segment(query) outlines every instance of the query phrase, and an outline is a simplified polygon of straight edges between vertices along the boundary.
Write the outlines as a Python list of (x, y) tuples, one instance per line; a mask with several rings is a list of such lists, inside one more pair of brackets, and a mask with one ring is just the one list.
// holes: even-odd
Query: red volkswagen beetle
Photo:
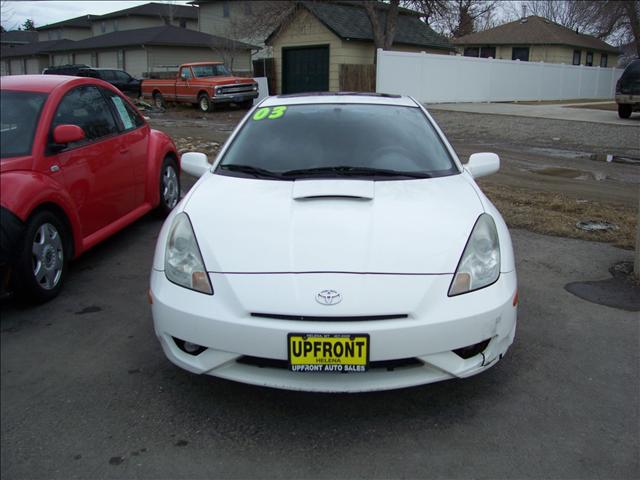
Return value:
[(27, 299), (34, 302), (47, 301), (58, 294), (64, 281), (68, 260), (76, 257), (155, 208), (166, 214), (176, 205), (180, 197), (179, 158), (173, 141), (164, 133), (151, 129), (133, 105), (113, 86), (98, 79), (48, 75), (25, 75), (0, 78), (0, 282), (0, 292), (12, 286)]

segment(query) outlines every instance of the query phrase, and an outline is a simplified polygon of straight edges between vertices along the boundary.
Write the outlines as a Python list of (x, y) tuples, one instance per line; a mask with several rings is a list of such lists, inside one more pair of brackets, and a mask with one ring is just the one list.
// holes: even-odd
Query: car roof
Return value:
[(211, 64), (217, 65), (221, 65), (225, 63), (223, 62), (209, 61), (211, 62), (199, 62), (185, 63), (181, 65), (182, 67), (189, 66), (212, 65)]
[(0, 89), (5, 90), (44, 93), (48, 94), (52, 92), (56, 89), (66, 84), (71, 84), (75, 85), (88, 84), (98, 85), (102, 87), (111, 88), (110, 84), (99, 79), (84, 77), (61, 75), (17, 75), (13, 76), (6, 76), (0, 77)]
[(62, 84), (78, 79), (79, 77), (63, 75), (15, 75), (13, 76), (3, 76), (0, 80), (0, 88), (4, 90), (27, 91), (49, 93)]
[(416, 107), (419, 105), (410, 97), (406, 96), (375, 93), (347, 92), (321, 92), (317, 93), (310, 93), (272, 96), (265, 99), (261, 106), (291, 105), (306, 104), (369, 104)]

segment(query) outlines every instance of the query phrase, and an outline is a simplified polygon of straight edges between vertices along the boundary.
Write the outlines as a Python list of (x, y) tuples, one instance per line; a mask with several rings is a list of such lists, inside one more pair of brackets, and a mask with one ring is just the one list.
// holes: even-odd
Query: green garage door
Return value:
[(309, 92), (320, 92), (329, 90), (329, 46), (315, 46), (308, 47), (283, 48), (283, 78), (282, 93), (287, 94)]

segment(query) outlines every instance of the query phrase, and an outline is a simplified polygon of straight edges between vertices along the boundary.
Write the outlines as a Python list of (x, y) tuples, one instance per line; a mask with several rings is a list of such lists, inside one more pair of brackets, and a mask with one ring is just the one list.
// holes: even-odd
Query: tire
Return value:
[(15, 266), (15, 276), (17, 293), (28, 303), (41, 303), (51, 300), (57, 296), (61, 290), (66, 276), (68, 261), (71, 250), (69, 233), (63, 221), (56, 214), (45, 210), (35, 214), (27, 221), (23, 240)]
[(630, 118), (632, 111), (632, 105), (628, 104), (618, 104), (618, 113), (619, 117), (623, 119), (626, 119)]
[(198, 97), (198, 108), (203, 112), (209, 112), (213, 111), (213, 104), (210, 99), (209, 95), (205, 93), (201, 93)]
[(164, 99), (161, 93), (156, 91), (153, 95), (153, 102), (155, 107), (159, 109), (161, 109), (165, 108), (165, 104)]
[(158, 212), (161, 217), (166, 217), (177, 204), (180, 199), (180, 185), (179, 170), (176, 161), (170, 157), (166, 157), (163, 162), (160, 172), (159, 185), (160, 200), (158, 208)]
[(238, 103), (238, 106), (243, 109), (250, 109), (253, 105), (254, 101), (253, 99), (249, 99)]

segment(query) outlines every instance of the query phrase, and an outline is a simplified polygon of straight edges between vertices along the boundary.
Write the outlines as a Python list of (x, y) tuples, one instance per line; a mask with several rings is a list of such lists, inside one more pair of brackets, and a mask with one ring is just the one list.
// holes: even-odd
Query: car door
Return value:
[(79, 215), (82, 227), (82, 237), (87, 237), (117, 220), (133, 210), (135, 189), (133, 173), (130, 167), (128, 147), (115, 119), (112, 110), (96, 86), (84, 85), (70, 90), (59, 103), (51, 125), (51, 135), (56, 126), (66, 124), (79, 125), (85, 133), (86, 139), (63, 146), (50, 145), (49, 150), (51, 164), (58, 167), (63, 174), (64, 184), (71, 197)]
[(114, 111), (116, 119), (122, 132), (122, 139), (128, 150), (130, 168), (133, 174), (134, 190), (134, 203), (135, 207), (142, 205), (145, 201), (148, 152), (149, 128), (139, 113), (120, 95), (110, 90), (100, 88), (108, 103)]
[(193, 78), (192, 73), (190, 67), (182, 67), (180, 70), (179, 75), (176, 81), (176, 100), (183, 102), (190, 102), (195, 103), (197, 100), (194, 89), (190, 84)]

